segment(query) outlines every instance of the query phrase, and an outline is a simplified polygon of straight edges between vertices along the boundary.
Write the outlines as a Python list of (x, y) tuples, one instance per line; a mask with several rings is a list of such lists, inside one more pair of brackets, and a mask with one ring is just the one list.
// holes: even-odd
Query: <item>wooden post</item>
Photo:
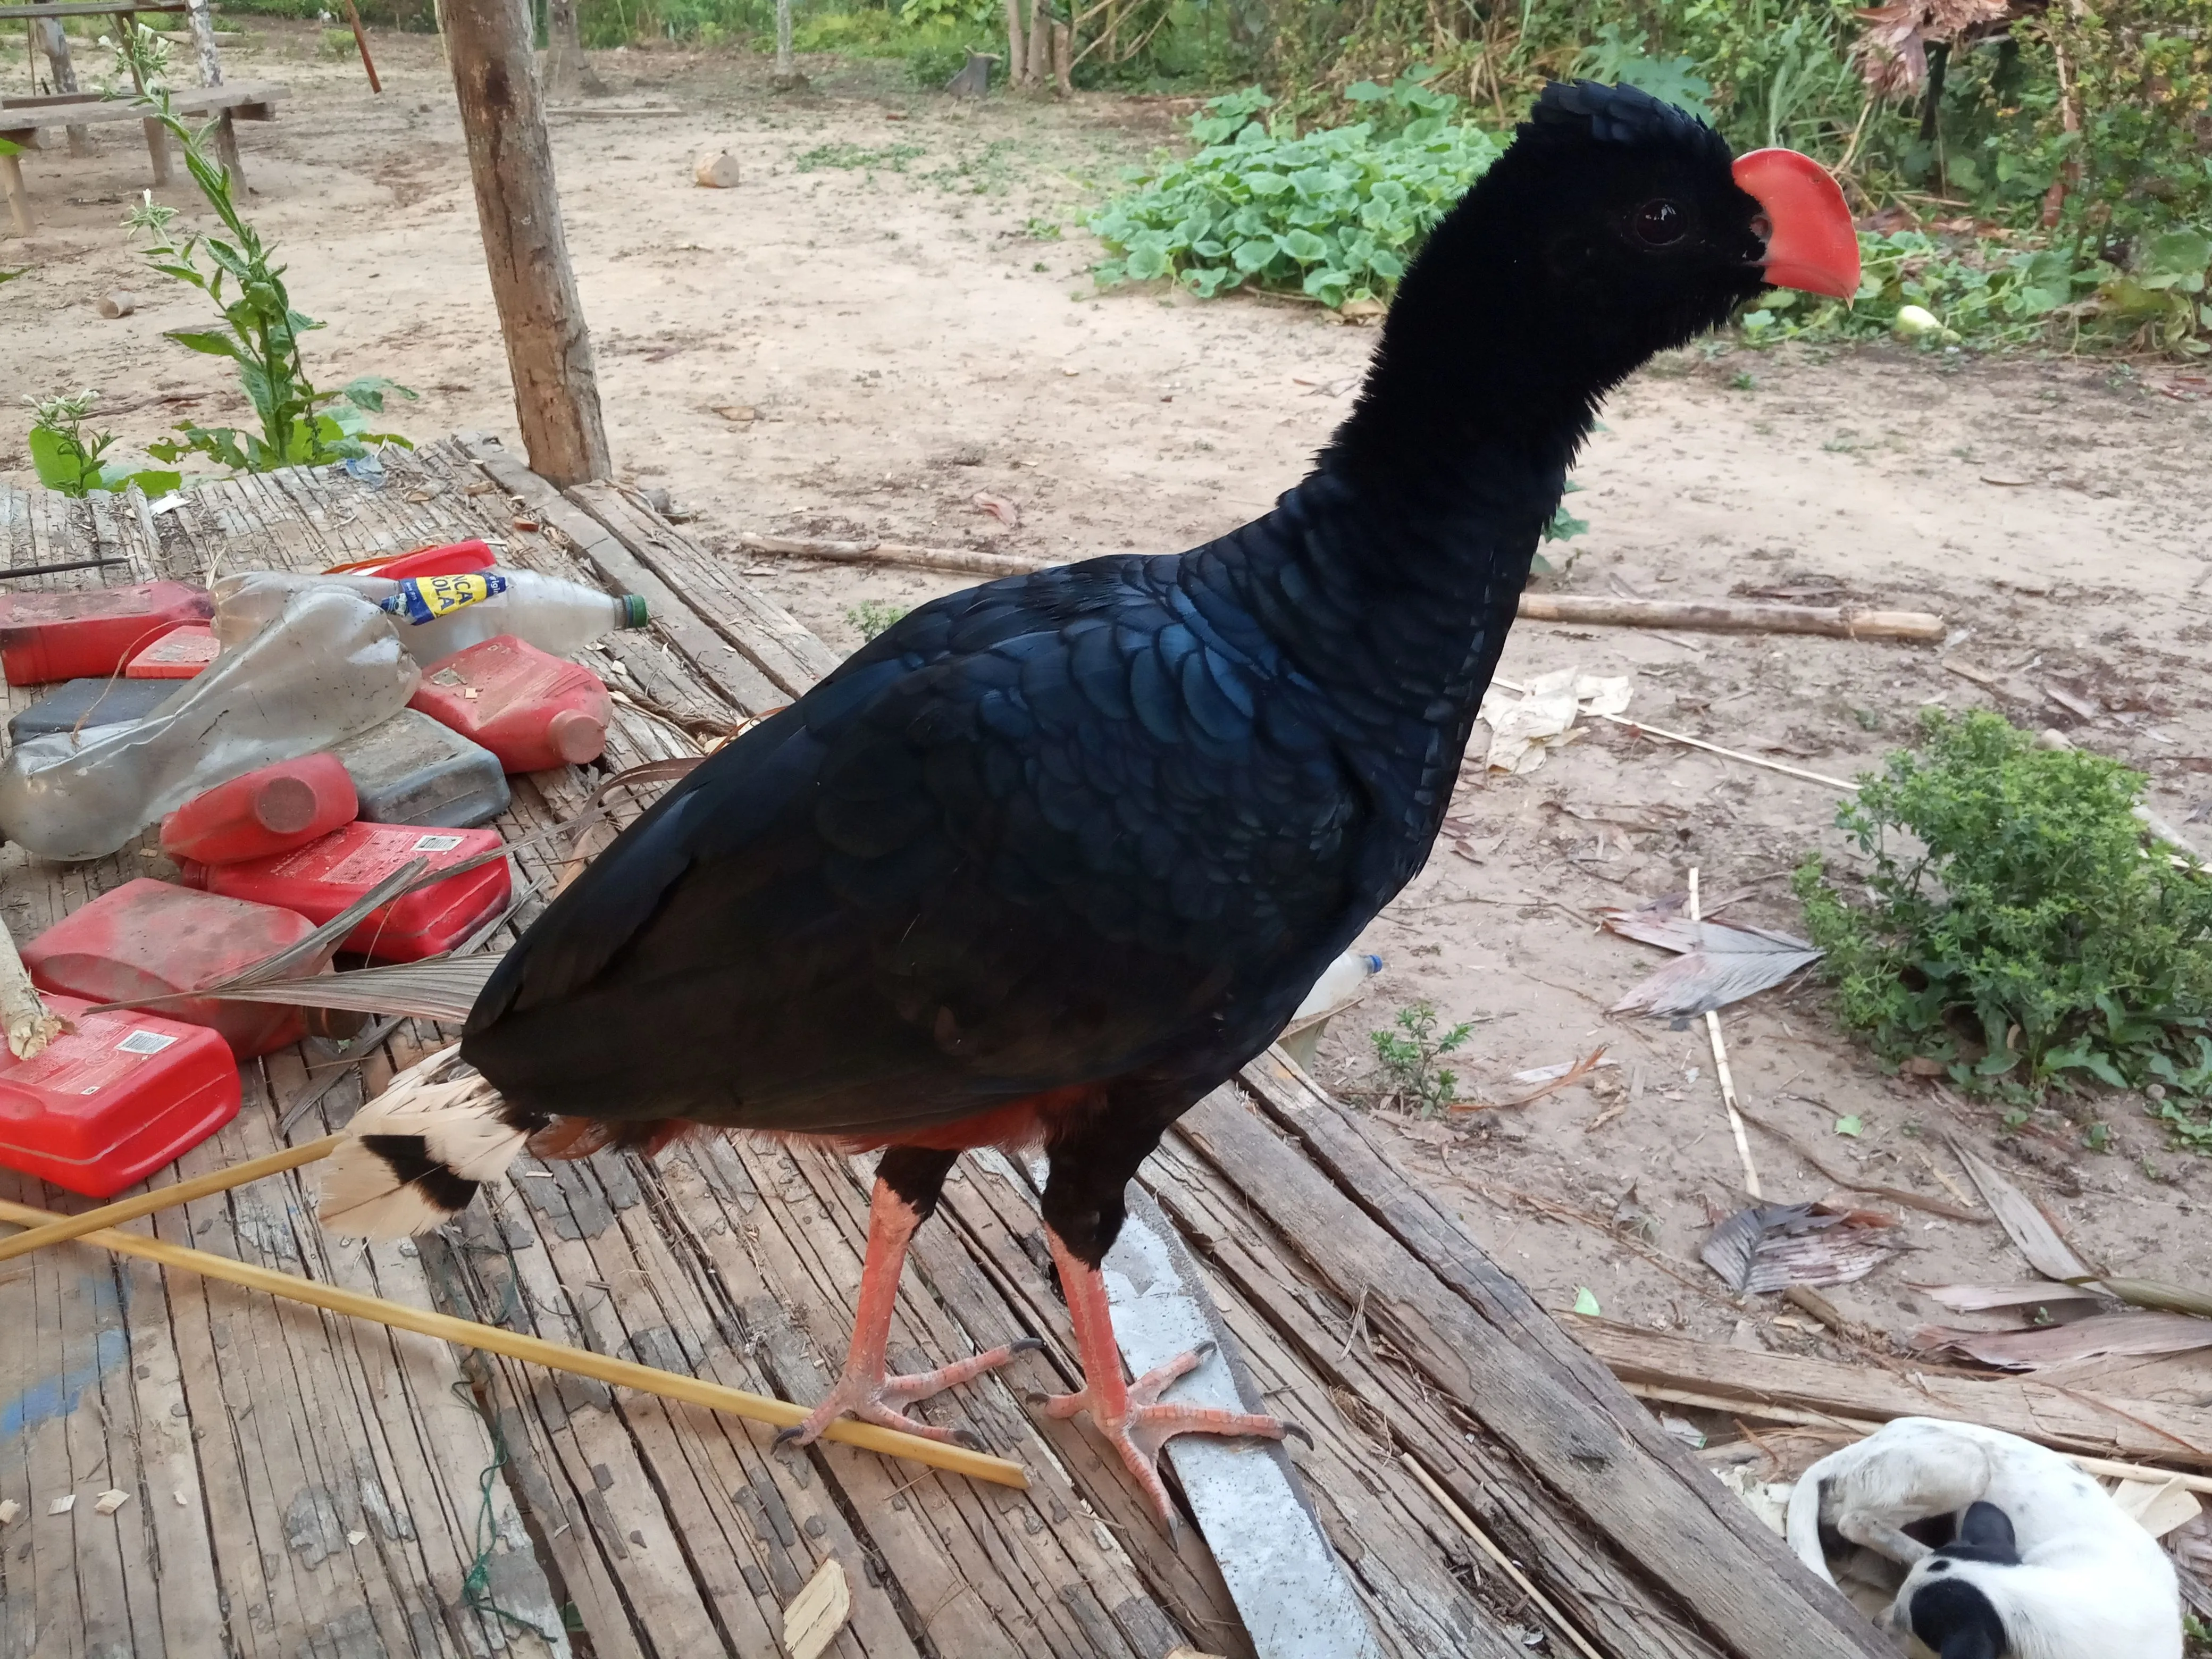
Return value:
[(1022, 0), (1004, 0), (1009, 41), (1009, 52), (1007, 62), (1009, 84), (1014, 86), (1029, 84), (1029, 62), (1026, 34), (1022, 20)]
[(1046, 0), (1030, 0), (1026, 83), (1041, 89), (1048, 84), (1051, 74), (1050, 58), (1050, 20)]
[(187, 23), (197, 50), (202, 86), (212, 88), (222, 84), (214, 28), (208, 0), (186, 0)]
[[(48, 61), (52, 88), (55, 94), (74, 94), (79, 90), (65, 30), (59, 18), (44, 17), (35, 21), (42, 49)], [(82, 124), (67, 127), (68, 149), (72, 157), (87, 157), (93, 153), (89, 128)]]
[(577, 0), (548, 0), (548, 46), (544, 64), (543, 85), (548, 104), (570, 103), (582, 97), (605, 95), (606, 89), (591, 66), (581, 46)]
[(775, 66), (770, 79), (771, 89), (779, 92), (794, 91), (806, 85), (805, 77), (796, 70), (792, 45), (792, 0), (776, 0), (775, 15)]
[(527, 0), (447, 0), (442, 16), (469, 154), (479, 222), (513, 383), (520, 428), (532, 471), (562, 487), (611, 476), (612, 466), (600, 410), (592, 355), (565, 241), (546, 124), (533, 67), (532, 25)]
[(381, 89), (380, 82), (371, 56), (364, 28), (354, 0), (344, 0), (345, 10), (373, 94), (380, 94)]

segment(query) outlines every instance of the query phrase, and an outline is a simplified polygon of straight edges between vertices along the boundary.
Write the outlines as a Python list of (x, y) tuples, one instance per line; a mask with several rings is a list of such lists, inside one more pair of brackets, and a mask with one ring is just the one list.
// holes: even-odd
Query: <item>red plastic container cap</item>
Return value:
[(212, 615), (212, 601), (207, 590), (170, 580), (128, 586), (75, 591), (0, 594), (0, 669), (9, 684), (20, 685), (115, 674), (142, 648), (179, 626), (208, 620)]
[(546, 653), (513, 635), (497, 635), (434, 662), (427, 670), (410, 705), (492, 751), (508, 773), (532, 772), (597, 759), (603, 750), (612, 706), (605, 685), (590, 670)]
[[(186, 882), (215, 893), (292, 909), (319, 924), (333, 918), (383, 878), (419, 856), (434, 871), (503, 846), (495, 830), (434, 830), (356, 822), (307, 846), (277, 856), (222, 866), (181, 865)], [(386, 962), (414, 961), (451, 949), (496, 913), (510, 896), (508, 862), (501, 858), (433, 884), (374, 910), (349, 935), (342, 948)]]
[(332, 754), (319, 753), (255, 769), (202, 794), (166, 816), (161, 826), (161, 847), (171, 858), (207, 864), (226, 864), (282, 854), (312, 842), (354, 820), (359, 809), (355, 785), (344, 765)]
[(57, 995), (47, 1000), (49, 1009), (76, 1025), (31, 1059), (19, 1060), (0, 1043), (0, 1163), (95, 1200), (112, 1197), (212, 1135), (237, 1114), (241, 1098), (237, 1066), (224, 1041), (208, 1029), (140, 1010), (87, 1014), (85, 1002)]
[(210, 627), (189, 623), (173, 629), (133, 656), (124, 669), (125, 678), (144, 679), (181, 679), (197, 677), (215, 660), (220, 647)]
[(332, 568), (335, 571), (368, 574), (393, 580), (421, 576), (460, 574), (489, 568), (495, 563), (492, 549), (481, 539), (471, 539), (427, 548), (390, 559), (363, 561)]
[[(104, 894), (23, 946), (22, 957), (39, 988), (101, 1003), (196, 989), (227, 978), (308, 936), (315, 925), (295, 912), (196, 891), (149, 878), (140, 878)], [(163, 1004), (158, 1012), (172, 1020), (216, 1030), (239, 1059), (251, 1058), (297, 1042), (306, 1031), (301, 1010), (280, 1005), (202, 1000)]]

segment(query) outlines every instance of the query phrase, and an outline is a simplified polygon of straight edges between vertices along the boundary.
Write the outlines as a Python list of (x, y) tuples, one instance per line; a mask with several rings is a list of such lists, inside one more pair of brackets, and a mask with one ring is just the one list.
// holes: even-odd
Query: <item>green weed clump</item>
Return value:
[(1437, 1010), (1428, 1002), (1417, 1002), (1398, 1011), (1392, 1028), (1370, 1035), (1377, 1062), (1374, 1097), (1428, 1118), (1449, 1107), (1456, 1098), (1457, 1075), (1439, 1062), (1464, 1044), (1472, 1031), (1472, 1022), (1464, 1022), (1438, 1034)]
[(2142, 1088), (2179, 1139), (2212, 1150), (2212, 1125), (2203, 1103), (2212, 1092), (2212, 881), (2202, 866), (2179, 867), (2131, 815), (2145, 779), (2120, 763), (2075, 750), (2047, 750), (1996, 714), (1926, 713), (1919, 750), (1893, 754), (1883, 774), (1867, 775), (1837, 820), (1872, 864), (1863, 903), (1847, 898), (1814, 856), (1795, 876), (1810, 938), (1823, 948), (1843, 1022), (1866, 1033), (1884, 1060), (1936, 1061), (1960, 1089), (2027, 1103), (2054, 1087)]
[(1387, 300), (1429, 232), (1500, 152), (1497, 140), (1457, 118), (1460, 100), (1430, 88), (1418, 69), (1386, 88), (1363, 82), (1345, 94), (1368, 111), (1368, 118), (1298, 136), (1285, 124), (1270, 125), (1256, 118), (1273, 101), (1258, 88), (1210, 100), (1189, 122), (1200, 153), (1130, 179), (1136, 188), (1107, 204), (1089, 223), (1116, 256), (1095, 271), (1101, 285), (1172, 276), (1206, 298), (1243, 286), (1304, 293), (1330, 307)]

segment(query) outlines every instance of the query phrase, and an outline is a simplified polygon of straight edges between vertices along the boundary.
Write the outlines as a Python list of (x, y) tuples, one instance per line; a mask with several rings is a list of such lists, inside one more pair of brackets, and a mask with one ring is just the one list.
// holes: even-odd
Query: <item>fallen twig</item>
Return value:
[(1980, 1224), (1991, 1224), (1996, 1218), (1904, 1189), (1869, 1182), (1830, 1164), (1817, 1152), (1776, 1124), (1760, 1116), (1738, 1102), (1738, 1113), (1746, 1120), (1785, 1144), (1829, 1181), (1847, 1190), (1875, 1196), (1899, 1205), (1950, 1219)]
[[(1753, 1159), (1717, 1012), (1707, 1009), (1704, 1018), (1727, 1116), (1744, 1173), (1746, 1192), (1755, 1200), (1765, 1198)], [(1687, 880), (1687, 908), (1689, 919), (1693, 924), (1700, 922), (1699, 867), (1691, 866)]]
[(1929, 613), (1753, 603), (1700, 603), (1527, 592), (1521, 596), (1517, 612), (1523, 620), (1700, 631), (1812, 635), (1847, 639), (1891, 638), (1917, 641), (1941, 641), (1948, 631), (1942, 617)]

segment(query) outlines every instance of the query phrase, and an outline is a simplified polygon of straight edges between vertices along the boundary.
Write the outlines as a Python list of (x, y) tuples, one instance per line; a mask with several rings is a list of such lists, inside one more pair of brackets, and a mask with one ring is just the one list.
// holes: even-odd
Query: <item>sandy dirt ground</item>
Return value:
[[(1110, 99), (965, 107), (899, 84), (897, 66), (811, 64), (811, 92), (772, 98), (757, 59), (635, 51), (599, 56), (615, 106), (675, 112), (556, 120), (562, 198), (618, 467), (698, 513), (697, 531), (837, 647), (860, 642), (849, 610), (866, 599), (902, 607), (964, 580), (752, 558), (731, 552), (734, 532), (853, 535), (1055, 557), (1189, 546), (1266, 509), (1341, 416), (1374, 336), (1297, 306), (1091, 291), (1085, 205), (1173, 129), (1175, 106)], [(2212, 633), (2211, 404), (2168, 370), (2093, 362), (1974, 362), (1880, 349), (1784, 357), (1693, 350), (1654, 366), (1615, 398), (1580, 470), (1589, 522), (1565, 589), (1687, 599), (1748, 595), (1936, 610), (1953, 626), (1945, 647), (1521, 626), (1505, 656), (1510, 678), (1565, 666), (1632, 678), (1632, 714), (1784, 763), (1847, 778), (1907, 737), (1918, 708), (1992, 707), (2143, 767), (2156, 810), (2179, 823), (2212, 808), (2212, 716), (2200, 664)], [(1834, 789), (1601, 727), (1528, 776), (1486, 777), (1480, 732), (1437, 855), (1363, 941), (1387, 961), (1364, 1006), (1336, 1023), (1316, 1062), (1324, 1082), (1355, 1096), (1374, 1082), (1370, 1032), (1417, 1000), (1474, 1030), (1455, 1061), (1467, 1093), (1513, 1094), (1512, 1073), (1606, 1049), (1614, 1066), (1525, 1107), (1416, 1121), (1384, 1111), (1408, 1162), (1547, 1306), (1565, 1310), (1587, 1286), (1609, 1317), (1777, 1349), (1837, 1353), (1831, 1337), (1774, 1297), (1740, 1307), (1696, 1260), (1712, 1220), (1739, 1206), (1741, 1176), (1703, 1030), (1606, 1013), (1658, 955), (1596, 928), (1597, 911), (1680, 887), (1692, 865), (1735, 919), (1794, 929), (1786, 874), (1809, 848), (1839, 854)], [(329, 322), (310, 358), (325, 383), (384, 373), (421, 392), (396, 418), (412, 434), (514, 425), (452, 94), (433, 40), (378, 36), (386, 92), (372, 99), (356, 65), (318, 59), (319, 31), (253, 23), (230, 73), (289, 85), (279, 121), (241, 129), (257, 221), (284, 249), (296, 304)], [(1963, 1182), (1944, 1136), (1978, 1146), (2048, 1208), (2087, 1257), (2135, 1275), (2212, 1283), (2206, 1164), (2169, 1148), (2131, 1097), (2087, 1104), (2112, 1129), (2102, 1154), (2057, 1110), (2013, 1125), (1924, 1081), (1890, 1079), (1836, 1030), (1818, 988), (1798, 987), (1730, 1009), (1723, 1018), (1745, 1103), (1856, 1178), (1947, 1200)], [(143, 180), (143, 155), (110, 136), (94, 160), (28, 159), (42, 226), (0, 253), (33, 273), (0, 291), (0, 382), (11, 394), (95, 385), (114, 427), (140, 442), (186, 413), (205, 423), (240, 413), (218, 364), (164, 342), (161, 331), (202, 322), (199, 298), (143, 272), (117, 221)], [(1899, 1336), (1940, 1314), (1911, 1284), (2027, 1276), (1997, 1229), (1900, 1212), (1905, 1252), (1830, 1298), (1855, 1321)], [(1836, 1186), (1784, 1143), (1754, 1129), (1751, 1145), (1769, 1196), (1819, 1199)], [(2201, 1400), (2205, 1373), (2172, 1362), (2103, 1384)], [(691, 157), (718, 146), (741, 158), (737, 189), (696, 187)], [(27, 483), (20, 417), (0, 421), (0, 469)], [(92, 302), (118, 287), (145, 296), (135, 316), (102, 321)], [(1018, 528), (975, 507), (979, 495), (1013, 504)]]

